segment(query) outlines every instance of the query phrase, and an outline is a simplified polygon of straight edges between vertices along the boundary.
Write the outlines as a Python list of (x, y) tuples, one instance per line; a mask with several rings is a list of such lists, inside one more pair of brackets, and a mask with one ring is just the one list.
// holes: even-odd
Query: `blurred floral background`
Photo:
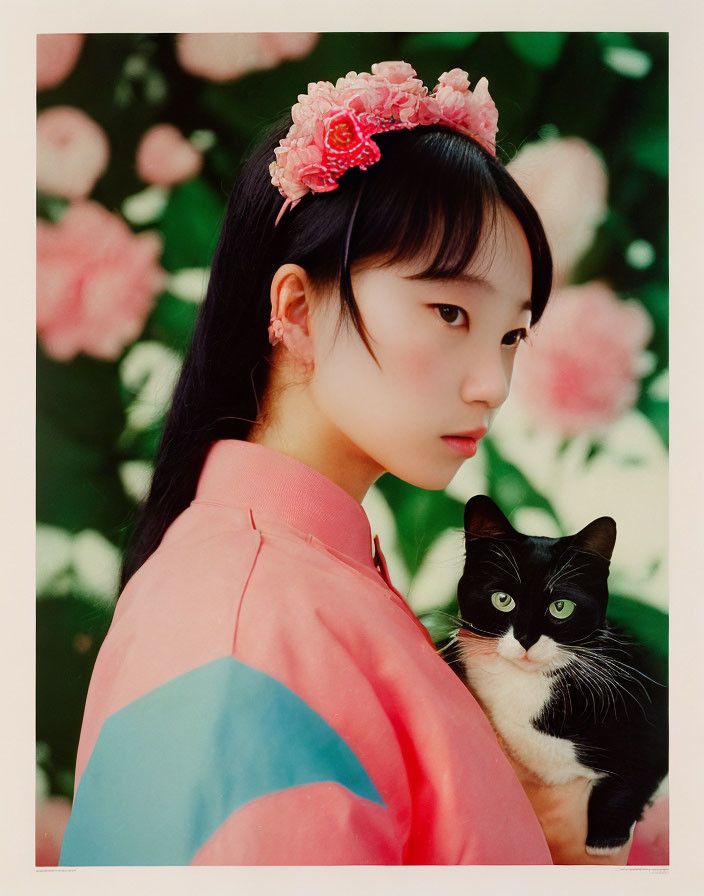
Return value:
[(473, 493), (491, 494), (522, 532), (552, 536), (574, 532), (599, 515), (612, 515), (620, 531), (612, 564), (609, 615), (632, 628), (659, 658), (663, 682), (667, 674), (667, 616), (668, 272), (667, 35), (662, 33), (344, 33), (38, 35), (37, 55), (37, 865), (55, 865), (73, 791), (73, 772), (85, 694), (96, 654), (114, 611), (122, 553), (148, 482), (166, 408), (205, 288), (226, 199), (242, 155), (273, 119), (288, 109), (310, 81), (331, 80), (384, 59), (408, 60), (431, 89), (443, 71), (463, 67), (473, 83), (485, 75), (499, 110), (498, 153), (532, 198), (545, 224), (556, 259), (556, 288), (547, 312), (517, 360), (512, 395), (476, 454), (441, 493), (418, 490), (386, 474), (368, 494), (364, 505), (382, 544), (395, 582), (439, 643), (446, 636), (463, 559), (463, 504)]

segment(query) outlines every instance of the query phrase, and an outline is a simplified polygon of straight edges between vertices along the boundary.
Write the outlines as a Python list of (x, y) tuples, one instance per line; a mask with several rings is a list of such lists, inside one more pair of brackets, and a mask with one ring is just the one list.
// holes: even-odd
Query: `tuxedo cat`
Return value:
[(606, 620), (608, 570), (616, 535), (616, 523), (609, 517), (598, 518), (573, 536), (558, 538), (536, 537), (518, 533), (490, 498), (476, 495), (465, 507), (466, 563), (458, 586), (459, 628), (445, 656), (478, 699), (508, 751), (546, 784), (560, 784), (582, 775), (594, 781), (589, 801), (586, 851), (592, 854), (613, 854), (627, 842), (634, 825), (667, 771), (667, 695), (665, 686), (655, 682), (647, 654)]

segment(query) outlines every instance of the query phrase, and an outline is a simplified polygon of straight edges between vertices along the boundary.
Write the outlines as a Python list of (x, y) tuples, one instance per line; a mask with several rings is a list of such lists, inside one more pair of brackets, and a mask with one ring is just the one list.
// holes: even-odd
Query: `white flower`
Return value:
[(155, 341), (143, 341), (135, 344), (127, 353), (120, 366), (120, 376), (123, 384), (137, 396), (127, 409), (128, 426), (138, 430), (145, 429), (162, 418), (168, 407), (182, 363), (181, 357), (174, 351)]

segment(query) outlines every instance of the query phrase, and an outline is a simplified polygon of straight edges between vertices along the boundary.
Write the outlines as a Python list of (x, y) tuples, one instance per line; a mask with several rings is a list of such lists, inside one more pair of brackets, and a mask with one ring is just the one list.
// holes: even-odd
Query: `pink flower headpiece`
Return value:
[(276, 160), (269, 165), (272, 183), (285, 198), (276, 225), (287, 208), (295, 206), (306, 193), (331, 191), (337, 188), (339, 177), (351, 167), (358, 166), (363, 170), (380, 159), (380, 151), (371, 136), (385, 131), (414, 128), (419, 125), (441, 124), (472, 137), (494, 155), (498, 113), (489, 92), (487, 78), (481, 78), (472, 93), (467, 72), (457, 68), (442, 74), (431, 94), (409, 64), (402, 61), (387, 61), (372, 65), (372, 74), (350, 72), (334, 84), (324, 81), (308, 84), (308, 94), (301, 94), (292, 109), (293, 124), (275, 151)]

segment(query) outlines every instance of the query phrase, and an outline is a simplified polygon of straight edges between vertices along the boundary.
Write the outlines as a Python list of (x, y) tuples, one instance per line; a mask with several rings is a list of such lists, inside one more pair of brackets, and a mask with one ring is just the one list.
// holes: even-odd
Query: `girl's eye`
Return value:
[(491, 596), (492, 605), (497, 609), (503, 612), (510, 612), (516, 605), (512, 596), (504, 592), (494, 592)]
[(549, 606), (548, 610), (552, 616), (558, 619), (563, 619), (569, 617), (573, 612), (575, 608), (575, 603), (569, 600), (564, 599), (562, 600), (553, 601)]
[(463, 309), (457, 306), (444, 304), (436, 304), (431, 307), (435, 308), (440, 316), (444, 321), (452, 326), (462, 326), (465, 322), (468, 324), (468, 319), (467, 312)]
[(525, 328), (520, 328), (507, 332), (502, 339), (502, 345), (517, 346), (519, 343), (527, 338), (527, 332)]

